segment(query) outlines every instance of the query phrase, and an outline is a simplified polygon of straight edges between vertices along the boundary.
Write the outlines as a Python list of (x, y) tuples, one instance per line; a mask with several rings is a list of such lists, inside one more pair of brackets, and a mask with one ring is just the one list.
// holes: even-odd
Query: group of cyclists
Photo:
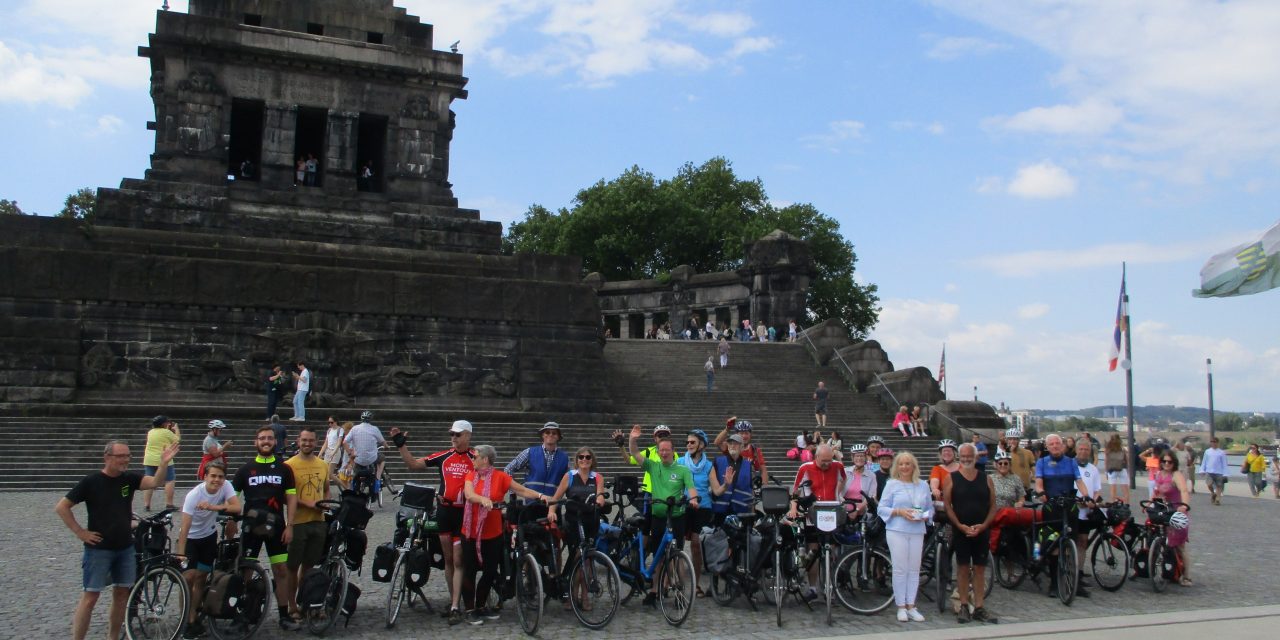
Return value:
[[(552, 572), (568, 576), (580, 539), (598, 537), (605, 512), (622, 504), (596, 466), (598, 458), (592, 447), (579, 447), (572, 457), (561, 447), (561, 425), (551, 421), (539, 428), (540, 443), (519, 452), (503, 469), (496, 468), (497, 452), (489, 445), (471, 446), (473, 427), (466, 419), (453, 422), (449, 430), (452, 447), (419, 457), (409, 452), (407, 432), (393, 427), (385, 439), (366, 410), (360, 424), (343, 433), (340, 466), (318, 455), (321, 441), (312, 427), (302, 426), (297, 435), (297, 455), (282, 461), (272, 426), (261, 426), (254, 438), (255, 457), (230, 474), (223, 459), (203, 460), (202, 482), (188, 493), (182, 507), (176, 547), (192, 602), (200, 603), (219, 548), (217, 525), (226, 515), (244, 521), (239, 543), (248, 559), (266, 550), (281, 629), (300, 629), (307, 614), (297, 603), (305, 572), (325, 559), (332, 489), (340, 470), (350, 490), (368, 493), (381, 473), (381, 450), (391, 444), (410, 470), (438, 469), (442, 482), (433, 514), (449, 598), (447, 624), (480, 624), (501, 618), (501, 598), (490, 597), (500, 581), (509, 526), (503, 503), (513, 494), (523, 500), (523, 511), (563, 540), (570, 557)], [(1032, 526), (1054, 540), (1073, 536), (1080, 551), (1046, 543), (1047, 555), (1068, 554), (1077, 572), (1068, 575), (1073, 595), (1089, 596), (1080, 579), (1090, 530), (1103, 520), (1089, 511), (1102, 507), (1101, 486), (1089, 439), (1080, 439), (1074, 459), (1064, 455), (1064, 440), (1054, 434), (1045, 439), (1047, 454), (1039, 460), (1020, 447), (1021, 432), (1010, 430), (993, 457), (995, 474), (976, 469), (977, 451), (971, 443), (939, 442), (939, 462), (922, 481), (918, 460), (907, 450), (894, 454), (878, 435), (849, 448), (849, 466), (840, 465), (830, 444), (818, 445), (813, 460), (800, 466), (776, 522), (796, 523), (809, 554), (817, 551), (820, 539), (811, 510), (815, 504), (840, 504), (842, 524), (880, 537), (865, 541), (887, 551), (892, 567), (872, 567), (867, 577), (892, 593), (900, 622), (924, 620), (914, 602), (922, 580), (946, 575), (926, 560), (932, 540), (945, 540), (946, 566), (956, 566), (955, 610), (959, 621), (996, 621), (984, 602), (987, 565), (1001, 549), (1001, 529)], [(654, 554), (668, 532), (677, 553), (692, 550), (696, 595), (704, 596), (704, 568), (716, 559), (702, 557), (702, 537), (721, 528), (755, 522), (763, 486), (779, 486), (769, 475), (762, 450), (751, 443), (752, 423), (734, 417), (713, 440), (701, 428), (688, 431), (683, 455), (677, 455), (671, 428), (660, 424), (652, 429), (653, 445), (640, 447), (641, 425), (613, 435), (623, 459), (644, 473), (635, 505), (646, 554)], [(131, 456), (126, 443), (115, 441), (106, 446), (103, 470), (85, 478), (57, 505), (56, 512), (85, 545), (84, 595), (73, 619), (73, 638), (83, 638), (98, 593), (109, 584), (116, 588), (109, 623), (115, 638), (124, 617), (123, 599), (137, 578), (129, 523), (133, 491), (159, 487), (179, 445), (170, 444), (148, 476), (127, 470)], [(1168, 523), (1177, 533), (1166, 540), (1186, 567), (1186, 486), (1172, 454), (1160, 464), (1172, 468), (1157, 480), (1155, 495), (1181, 514)], [(811, 561), (797, 578), (808, 583), (800, 598), (808, 604), (827, 583), (850, 581)], [(650, 580), (643, 604), (652, 606), (672, 577)], [(184, 638), (204, 637), (194, 606), (181, 630)], [(70, 508), (81, 502), (88, 504), (89, 526), (80, 527)], [(1049, 571), (1049, 596), (1059, 596), (1061, 571)], [(591, 508), (561, 511), (560, 505), (577, 500)], [(1037, 512), (1027, 508), (1029, 500), (1043, 503)], [(1184, 568), (1180, 582), (1191, 585)], [(171, 422), (158, 415), (157, 427)]]

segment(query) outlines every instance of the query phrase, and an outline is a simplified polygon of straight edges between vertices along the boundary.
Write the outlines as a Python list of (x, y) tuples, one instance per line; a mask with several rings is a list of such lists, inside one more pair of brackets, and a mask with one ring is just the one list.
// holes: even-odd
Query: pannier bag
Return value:
[(376, 546), (370, 576), (373, 581), (385, 583), (390, 582), (396, 561), (398, 560), (399, 554), (397, 548), (391, 542)]
[(789, 491), (786, 487), (776, 486), (766, 486), (761, 488), (761, 505), (762, 509), (766, 514), (773, 515), (781, 515), (787, 513), (790, 507), (790, 495)]
[(406, 581), (409, 586), (415, 588), (422, 588), (427, 583), (431, 569), (431, 555), (419, 546), (409, 551), (406, 558), (405, 575)]
[(318, 568), (313, 567), (307, 570), (299, 585), (298, 592), (296, 597), (299, 609), (308, 610), (322, 607), (325, 599), (328, 583), (328, 579), (324, 572)]
[(215, 570), (211, 574), (208, 581), (203, 604), (206, 614), (215, 618), (222, 618), (229, 617), (235, 612), (238, 601), (243, 595), (243, 582), (238, 572), (227, 572)]
[(730, 564), (728, 534), (722, 529), (716, 529), (711, 533), (701, 535), (702, 553), (705, 568), (708, 572), (717, 573), (722, 573), (729, 570)]
[(368, 541), (368, 537), (365, 531), (361, 530), (348, 530), (346, 533), (346, 544), (345, 561), (348, 568), (352, 571), (359, 571), (363, 563), (363, 558), (367, 551)]

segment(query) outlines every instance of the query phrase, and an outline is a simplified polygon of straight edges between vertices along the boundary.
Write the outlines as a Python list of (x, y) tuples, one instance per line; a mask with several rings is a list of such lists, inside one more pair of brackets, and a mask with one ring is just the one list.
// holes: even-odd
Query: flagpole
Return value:
[[(1127, 291), (1127, 269), (1126, 264), (1122, 262), (1122, 283), (1124, 310), (1124, 355), (1125, 361), (1127, 413), (1126, 415), (1128, 440), (1131, 447), (1136, 447), (1134, 429), (1133, 390), (1133, 370), (1131, 347), (1131, 332), (1132, 328), (1128, 303), (1129, 299)], [(1130, 489), (1136, 489), (1136, 472), (1133, 451), (1129, 451), (1126, 457), (1129, 470), (1130, 484)]]
[(945, 342), (943, 345), (942, 354), (941, 367), (944, 373), (942, 377), (944, 397), (945, 401), (947, 398), (947, 379), (945, 375)]

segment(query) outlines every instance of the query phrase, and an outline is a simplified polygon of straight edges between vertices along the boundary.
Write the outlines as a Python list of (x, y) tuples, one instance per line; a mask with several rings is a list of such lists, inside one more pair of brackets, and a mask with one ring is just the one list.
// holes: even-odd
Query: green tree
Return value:
[(83, 188), (67, 196), (63, 209), (59, 212), (58, 217), (68, 218), (89, 221), (91, 222), (96, 204), (96, 192), (88, 188)]
[(1244, 422), (1239, 414), (1231, 413), (1216, 414), (1214, 422), (1216, 431), (1230, 432), (1241, 431), (1244, 426)]
[(1244, 428), (1248, 430), (1269, 430), (1273, 428), (1273, 424), (1272, 421), (1264, 416), (1258, 415), (1251, 415), (1247, 421)]
[(0, 199), (0, 215), (25, 215), (25, 212), (19, 207), (17, 202), (5, 199)]
[(578, 192), (570, 207), (553, 211), (539, 204), (531, 205), (522, 220), (511, 225), (504, 239), (504, 251), (581, 256), (584, 272), (598, 272), (610, 280), (661, 278), (677, 265), (689, 265), (701, 273), (738, 269), (743, 263), (745, 245), (778, 228), (808, 242), (816, 273), (808, 293), (809, 322), (833, 317), (843, 321), (855, 337), (864, 336), (878, 322), (877, 286), (859, 284), (854, 276), (857, 257), (852, 244), (840, 234), (839, 223), (810, 204), (794, 204), (779, 208), (769, 203), (762, 181), (738, 179), (729, 161), (717, 156), (700, 165), (685, 163), (671, 179), (663, 180), (635, 165), (611, 181), (602, 180)]

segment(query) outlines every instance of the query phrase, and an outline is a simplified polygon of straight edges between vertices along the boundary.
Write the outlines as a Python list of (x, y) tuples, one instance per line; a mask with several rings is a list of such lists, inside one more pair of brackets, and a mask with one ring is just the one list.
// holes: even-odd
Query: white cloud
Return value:
[(1025, 198), (1042, 199), (1060, 198), (1072, 195), (1076, 192), (1076, 181), (1066, 170), (1050, 161), (1046, 160), (1039, 163), (1020, 167), (1006, 188), (1009, 194)]
[(944, 286), (944, 291), (949, 293), (953, 293), (958, 291), (959, 287), (954, 283), (946, 283)]
[(65, 108), (73, 107), (93, 91), (88, 82), (81, 76), (62, 72), (46, 61), (30, 53), (19, 54), (0, 42), (0, 102), (19, 102), (31, 105), (49, 103)]
[(936, 39), (926, 55), (931, 58), (939, 60), (950, 61), (964, 56), (983, 55), (1008, 48), (1007, 46), (977, 37), (965, 37), (949, 36)]
[(847, 119), (829, 122), (826, 133), (805, 135), (800, 139), (807, 147), (813, 149), (823, 149), (838, 153), (846, 142), (860, 139), (865, 128), (865, 123), (855, 120)]
[(751, 17), (745, 14), (736, 12), (714, 12), (701, 15), (684, 15), (678, 14), (674, 17), (676, 21), (695, 31), (703, 32), (722, 37), (732, 37), (744, 34), (754, 26), (754, 22)]
[(106, 114), (98, 118), (95, 127), (90, 133), (90, 135), (111, 135), (120, 131), (123, 127), (124, 123), (122, 119), (114, 115)]
[(1097, 99), (1092, 99), (1073, 105), (1059, 105), (1048, 107), (1036, 107), (1008, 117), (989, 118), (984, 124), (990, 127), (998, 127), (1016, 132), (1037, 133), (1094, 135), (1106, 133), (1122, 121), (1124, 115), (1123, 110), (1111, 103)]
[(1115, 266), (1122, 261), (1132, 264), (1158, 264), (1205, 258), (1224, 249), (1258, 237), (1261, 232), (1226, 234), (1191, 242), (1157, 245), (1140, 242), (1099, 244), (1095, 246), (1036, 250), (988, 255), (969, 260), (967, 264), (1007, 277), (1031, 277), (1043, 274)]
[(1050, 305), (1043, 303), (1032, 303), (1018, 307), (1017, 314), (1020, 319), (1031, 319), (1040, 318), (1046, 316), (1050, 310)]
[(754, 37), (745, 37), (737, 39), (728, 54), (728, 58), (737, 58), (746, 55), (770, 50), (776, 46), (776, 41), (772, 38), (764, 36), (758, 36)]
[(912, 131), (919, 130), (924, 131), (933, 135), (943, 135), (946, 131), (946, 127), (941, 122), (935, 121), (927, 123), (922, 123), (908, 120), (890, 122), (890, 127), (895, 130), (904, 131)]

